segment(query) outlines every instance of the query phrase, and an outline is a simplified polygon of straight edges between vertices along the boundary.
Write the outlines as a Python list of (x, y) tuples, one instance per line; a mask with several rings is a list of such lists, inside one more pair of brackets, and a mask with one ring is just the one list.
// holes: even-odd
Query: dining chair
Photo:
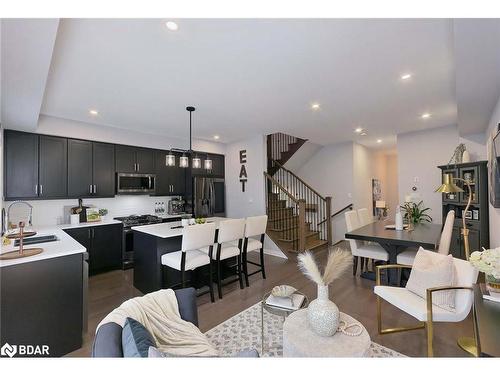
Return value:
[[(370, 212), (369, 212), (368, 208), (361, 208), (357, 210), (358, 214), (358, 218), (360, 222), (360, 226), (364, 226), (369, 224), (373, 222), (373, 216), (370, 216)], [(361, 272), (363, 272), (363, 268), (368, 270), (368, 258), (360, 258), (361, 267)], [(365, 241), (365, 243), (369, 244), (373, 244), (371, 242), (367, 241)], [(373, 258), (372, 260), (372, 267), (373, 265)]]
[[(214, 295), (212, 277), (212, 265), (211, 258), (213, 250), (216, 228), (214, 223), (208, 223), (199, 225), (185, 226), (182, 230), (182, 239), (181, 250), (164, 254), (161, 257), (161, 262), (163, 266), (169, 267), (177, 270), (181, 272), (181, 281), (183, 289), (186, 285), (185, 271), (193, 271), (200, 267), (209, 265), (209, 285), (211, 301), (215, 302)], [(200, 249), (208, 249), (208, 252)]]
[[(261, 271), (263, 279), (266, 279), (264, 260), (264, 241), (268, 218), (267, 214), (262, 216), (247, 217), (246, 221), (242, 255), (243, 267), (243, 272), (245, 276), (245, 280), (246, 286), (249, 286), (249, 277)], [(248, 253), (254, 251), (260, 251), (260, 264), (248, 260)], [(248, 271), (248, 263), (258, 267), (257, 270), (249, 274)], [(252, 238), (254, 237), (258, 237), (260, 239)]]
[[(443, 229), (441, 235), (438, 247), (438, 252), (444, 255), (448, 255), (449, 253), (455, 216), (455, 210), (450, 210), (447, 215)], [(397, 255), (397, 263), (404, 265), (412, 265), (414, 261), (416, 254), (418, 250), (413, 248), (409, 248)]]
[[(427, 353), (429, 357), (433, 357), (433, 324), (436, 322), (459, 322), (465, 319), (468, 315), (471, 309), (473, 302), (473, 297), (472, 286), (477, 281), (478, 271), (467, 261), (457, 258), (453, 258), (455, 269), (455, 285), (427, 288), (425, 299), (403, 287), (398, 287), (381, 285), (380, 271), (391, 268), (402, 269), (409, 269), (413, 266), (397, 264), (376, 266), (376, 284), (374, 291), (377, 297), (377, 314), (378, 330), (379, 334), (388, 334), (426, 328), (427, 334)], [(421, 324), (413, 326), (393, 328), (382, 328), (382, 309), (381, 298), (401, 310), (417, 319)], [(455, 299), (455, 310), (448, 310), (433, 304), (433, 293), (446, 290), (456, 290)]]
[[(237, 258), (237, 272), (240, 288), (243, 289), (242, 264), (242, 244), (245, 231), (245, 219), (227, 219), (219, 222), (217, 239), (216, 250), (212, 252), (212, 262), (215, 262), (217, 277), (218, 294), (220, 299), (222, 299), (222, 288), (221, 265), (221, 261), (235, 257)], [(211, 251), (209, 247), (201, 248), (201, 251), (207, 254)]]
[[(353, 275), (356, 275), (358, 262), (358, 257), (371, 259), (384, 261), (388, 261), (389, 257), (387, 251), (382, 248), (379, 244), (367, 244), (362, 241), (358, 240), (348, 239), (353, 257)], [(358, 214), (355, 210), (345, 212), (345, 217), (347, 229), (348, 232), (358, 229), (361, 225), (359, 221)]]

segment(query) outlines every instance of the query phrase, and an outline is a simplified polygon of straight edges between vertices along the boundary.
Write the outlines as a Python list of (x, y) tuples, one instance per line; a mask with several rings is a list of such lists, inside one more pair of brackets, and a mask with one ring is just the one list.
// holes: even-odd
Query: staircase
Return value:
[(267, 194), (266, 207), (268, 218), (267, 234), (283, 251), (302, 252), (308, 250), (316, 250), (325, 247), (332, 242), (331, 221), (331, 198), (322, 196), (298, 176), (284, 167), (283, 163), (291, 157), (306, 141), (298, 138), (281, 133), (268, 135), (268, 173), (264, 172), (266, 182)]

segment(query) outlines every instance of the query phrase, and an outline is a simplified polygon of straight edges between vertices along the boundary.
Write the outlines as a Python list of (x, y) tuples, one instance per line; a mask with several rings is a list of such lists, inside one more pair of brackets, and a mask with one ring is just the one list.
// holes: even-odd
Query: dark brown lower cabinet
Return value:
[(89, 256), (89, 274), (92, 275), (99, 273), (121, 268), (122, 260), (122, 232), (123, 234), (122, 224), (110, 224), (106, 225), (99, 225), (80, 228), (73, 228), (67, 229), (64, 231), (86, 248)]

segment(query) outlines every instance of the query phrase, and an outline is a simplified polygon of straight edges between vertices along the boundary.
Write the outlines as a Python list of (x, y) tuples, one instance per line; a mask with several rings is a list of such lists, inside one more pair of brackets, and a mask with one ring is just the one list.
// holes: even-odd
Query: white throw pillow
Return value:
[[(445, 255), (426, 250), (420, 247), (415, 257), (409, 279), (406, 285), (406, 289), (426, 299), (426, 291), (428, 288), (449, 286), (455, 286), (455, 268), (452, 255)], [(448, 290), (446, 291), (440, 291), (432, 293), (432, 300), (433, 304), (450, 311), (454, 311), (455, 307), (455, 290)]]

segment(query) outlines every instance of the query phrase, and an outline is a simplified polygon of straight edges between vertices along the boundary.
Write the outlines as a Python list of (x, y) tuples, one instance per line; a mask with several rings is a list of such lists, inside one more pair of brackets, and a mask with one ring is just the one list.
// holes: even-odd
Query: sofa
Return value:
[[(123, 357), (122, 340), (122, 327), (115, 323), (110, 322), (100, 326), (96, 333), (92, 347), (92, 357), (111, 357), (116, 358)], [(174, 291), (177, 299), (180, 315), (183, 320), (191, 322), (198, 327), (198, 314), (196, 302), (196, 292), (194, 288), (179, 289)], [(246, 350), (236, 354), (235, 357), (259, 357), (257, 350)]]

